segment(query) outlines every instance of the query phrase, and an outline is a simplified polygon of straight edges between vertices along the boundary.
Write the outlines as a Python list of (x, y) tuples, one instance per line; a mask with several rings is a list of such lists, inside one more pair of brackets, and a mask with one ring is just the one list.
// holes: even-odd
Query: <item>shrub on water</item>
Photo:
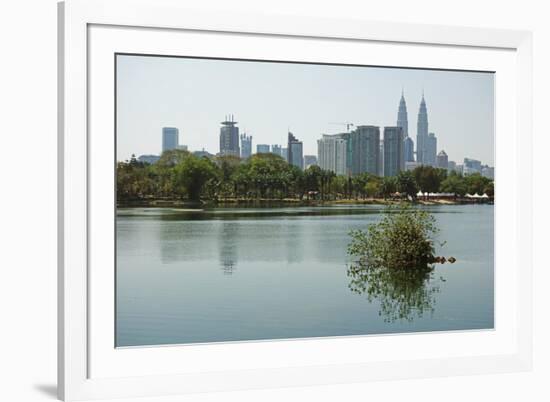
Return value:
[(405, 205), (389, 206), (385, 211), (381, 221), (370, 225), (365, 231), (357, 230), (350, 232), (352, 240), (348, 247), (348, 253), (353, 256), (358, 257), (360, 263), (373, 267), (384, 267), (390, 269), (402, 269), (425, 268), (434, 261), (434, 239), (438, 232), (433, 215), (425, 211)]

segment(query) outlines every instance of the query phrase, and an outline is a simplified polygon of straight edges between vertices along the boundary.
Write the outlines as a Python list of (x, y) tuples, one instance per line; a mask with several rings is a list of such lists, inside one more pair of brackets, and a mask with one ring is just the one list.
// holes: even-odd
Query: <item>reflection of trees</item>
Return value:
[(379, 300), (380, 306), (379, 314), (384, 317), (384, 322), (393, 322), (397, 320), (413, 321), (414, 317), (422, 317), (426, 312), (433, 313), (435, 309), (436, 295), (440, 290), (439, 285), (433, 283), (433, 266), (428, 266), (415, 269), (391, 269), (383, 267), (368, 266), (364, 264), (356, 263), (348, 267), (347, 274), (350, 279), (349, 287), (351, 291), (360, 294), (366, 294), (369, 301)]

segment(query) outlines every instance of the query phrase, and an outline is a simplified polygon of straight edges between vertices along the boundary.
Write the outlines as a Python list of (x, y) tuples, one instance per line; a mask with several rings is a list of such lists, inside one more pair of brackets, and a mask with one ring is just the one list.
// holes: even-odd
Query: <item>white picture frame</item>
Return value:
[[(532, 37), (530, 32), (346, 20), (331, 20), (273, 15), (245, 15), (188, 10), (177, 0), (69, 0), (59, 4), (59, 145), (58, 233), (59, 247), (58, 393), (61, 399), (74, 400), (102, 398), (155, 396), (184, 393), (353, 382), (377, 380), (530, 370), (532, 358), (531, 325), (532, 238), (531, 177), (531, 146)], [(164, 54), (176, 52), (182, 41), (169, 39), (182, 34), (191, 39), (202, 34), (242, 41), (241, 52), (256, 51), (252, 40), (277, 45), (277, 41), (295, 42), (306, 41), (345, 50), (330, 56), (345, 59), (346, 46), (401, 47), (413, 46), (420, 52), (446, 52), (440, 66), (495, 68), (498, 74), (496, 100), (508, 94), (496, 114), (512, 120), (497, 121), (497, 177), (511, 178), (497, 187), (501, 194), (510, 191), (497, 208), (496, 223), (500, 233), (513, 233), (508, 238), (500, 237), (505, 247), (496, 248), (497, 299), (496, 307), (504, 317), (492, 333), (460, 332), (437, 335), (437, 339), (428, 334), (235, 343), (231, 344), (121, 350), (112, 346), (109, 310), (114, 303), (109, 275), (99, 274), (91, 268), (97, 259), (112, 259), (109, 249), (109, 228), (102, 226), (101, 215), (112, 208), (112, 197), (102, 204), (97, 176), (103, 174), (97, 162), (103, 157), (96, 149), (111, 137), (97, 139), (96, 127), (112, 127), (108, 109), (104, 115), (101, 107), (112, 95), (95, 86), (99, 81), (113, 78), (102, 59), (117, 52), (139, 49), (144, 52)], [(433, 67), (440, 65), (412, 58), (401, 61), (386, 55), (381, 49), (381, 64)], [(395, 354), (366, 359), (365, 354), (352, 351), (395, 350)], [(102, 237), (107, 238), (106, 249), (89, 247)], [(408, 352), (411, 346), (420, 348), (433, 344), (433, 351)], [(107, 295), (101, 301), (95, 296), (98, 292)], [(291, 58), (292, 45), (285, 50)], [(105, 195), (114, 187), (107, 186)], [(501, 297), (507, 291), (510, 297)]]

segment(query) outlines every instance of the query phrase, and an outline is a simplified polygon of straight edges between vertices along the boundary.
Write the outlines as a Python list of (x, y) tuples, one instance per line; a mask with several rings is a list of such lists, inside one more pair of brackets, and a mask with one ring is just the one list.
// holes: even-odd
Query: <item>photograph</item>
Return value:
[(328, 64), (296, 61), (234, 59), (119, 53), (115, 54), (115, 160), (104, 160), (115, 165), (115, 344), (116, 348), (225, 342), (241, 342), (455, 331), (492, 331), (495, 327), (494, 241), (495, 165), (495, 71), (431, 69), (368, 65)]

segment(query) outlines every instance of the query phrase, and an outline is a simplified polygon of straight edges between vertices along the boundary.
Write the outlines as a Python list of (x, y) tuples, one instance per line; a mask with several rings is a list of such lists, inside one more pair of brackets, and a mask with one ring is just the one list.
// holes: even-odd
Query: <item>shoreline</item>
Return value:
[[(245, 207), (259, 207), (263, 206), (267, 207), (280, 206), (322, 206), (345, 205), (395, 205), (404, 202), (411, 203), (411, 201), (400, 199), (388, 199), (370, 198), (368, 199), (350, 199), (328, 200), (323, 201), (317, 200), (283, 199), (258, 199), (254, 200), (238, 199), (208, 200), (197, 202), (184, 200), (164, 199), (144, 199), (117, 201), (117, 208), (148, 207), (162, 208), (181, 207), (195, 208), (210, 207), (242, 206)], [(444, 199), (418, 199), (413, 203), (417, 205), (456, 205), (485, 204), (493, 204), (493, 201), (487, 202), (472, 201), (467, 199), (458, 199), (454, 200)]]

